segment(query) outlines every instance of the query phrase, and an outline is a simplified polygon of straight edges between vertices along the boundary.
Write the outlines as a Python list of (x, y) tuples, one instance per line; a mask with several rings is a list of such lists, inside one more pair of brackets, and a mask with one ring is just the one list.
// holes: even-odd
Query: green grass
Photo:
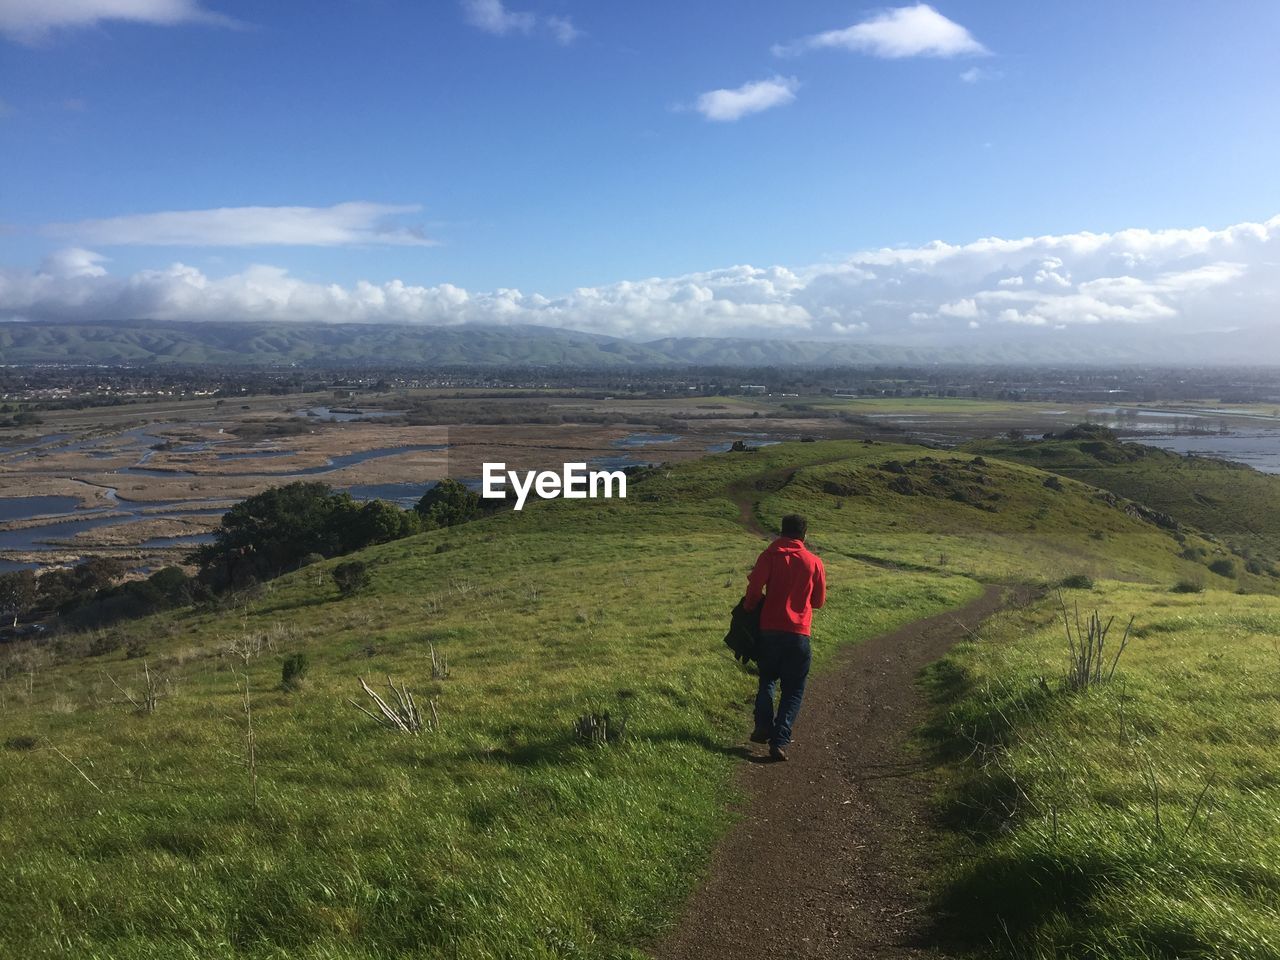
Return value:
[[(1053, 581), (1068, 573), (1153, 580), (1172, 611), (1204, 610), (1205, 597), (1165, 594), (1173, 581), (1204, 569), (1178, 555), (1185, 545), (1076, 482), (1055, 491), (1031, 468), (889, 445), (838, 442), (784, 445), (655, 471), (622, 501), (560, 501), (362, 551), (373, 581), (365, 593), (339, 600), (327, 561), (281, 579), (220, 611), (182, 609), (122, 628), (115, 652), (87, 657), (88, 636), (41, 648), (9, 648), (0, 662), (0, 956), (126, 958), (633, 957), (674, 919), (727, 823), (754, 683), (720, 643), (727, 619), (761, 543), (741, 526), (739, 498), (748, 496), (767, 525), (796, 508), (810, 514), (812, 540), (826, 561), (832, 591), (814, 626), (817, 670), (835, 649), (976, 597), (982, 579)], [(380, 729), (348, 703), (360, 674), (381, 685), (387, 673), (438, 704), (444, 732), (406, 738)], [(150, 716), (123, 704), (115, 684), (140, 692), (142, 661), (124, 659), (129, 636), (146, 640), (148, 668), (165, 678), (167, 695)], [(570, 734), (577, 716), (606, 709), (629, 718), (627, 742), (589, 749)], [(250, 793), (243, 687), (247, 679), (256, 741), (257, 804)], [(280, 691), (281, 663), (304, 651), (310, 666), (301, 690)], [(1269, 612), (1272, 599), (1213, 593), (1244, 609)], [(451, 678), (431, 680), (429, 643), (449, 659)], [(889, 486), (905, 475), (919, 488), (904, 494)], [(890, 459), (904, 464), (902, 474), (880, 469)]]
[(935, 691), (948, 704), (933, 731), (937, 746), (964, 760), (946, 798), (946, 810), (959, 835), (941, 898), (952, 932), (983, 957), (1044, 958), (1229, 958), (1259, 960), (1280, 956), (1280, 754), (1280, 697), (1275, 682), (1280, 663), (1280, 600), (1218, 592), (1190, 597), (1172, 594), (1166, 586), (1107, 583), (1091, 591), (1066, 591), (1067, 603), (1134, 622), (1134, 635), (1111, 683), (1083, 693), (1067, 693), (1059, 683), (1067, 662), (1064, 633), (1055, 599), (999, 616), (984, 627), (982, 643), (964, 643), (931, 672)]
[[(761, 462), (741, 460), (655, 479), (685, 493), (660, 502), (558, 503), (365, 551), (374, 579), (368, 593), (339, 601), (324, 563), (282, 579), (242, 608), (222, 614), (186, 610), (130, 627), (149, 641), (149, 667), (175, 681), (153, 716), (108, 701), (119, 696), (109, 677), (138, 693), (142, 662), (110, 655), (49, 662), (47, 649), (3, 685), (0, 741), (36, 736), (37, 749), (0, 749), (0, 903), (0, 953), (39, 957), (391, 957), (414, 951), (465, 957), (628, 956), (673, 917), (728, 819), (729, 781), (747, 725), (753, 679), (738, 669), (719, 639), (760, 544), (738, 525), (736, 507), (711, 495), (733, 469), (756, 470)], [(833, 555), (831, 607), (814, 624), (819, 668), (837, 642), (852, 642), (967, 600), (980, 589), (971, 579), (885, 571)], [(382, 731), (348, 704), (359, 673), (379, 684), (387, 673), (438, 701), (444, 732), (411, 739)], [(575, 743), (570, 730), (578, 714), (605, 709), (628, 716), (630, 741), (595, 750)], [(247, 674), (257, 743), (258, 805), (250, 800), (241, 685)], [(302, 691), (279, 691), (281, 661), (305, 650), (311, 663)], [(452, 678), (431, 682), (428, 641), (449, 659)], [(246, 663), (226, 649), (246, 640), (269, 645)]]

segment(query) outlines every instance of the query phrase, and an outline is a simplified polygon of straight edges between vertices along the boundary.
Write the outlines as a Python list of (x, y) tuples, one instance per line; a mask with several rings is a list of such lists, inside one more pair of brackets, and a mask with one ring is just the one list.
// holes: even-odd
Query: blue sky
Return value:
[[(772, 331), (815, 336), (889, 335), (906, 324), (1098, 323), (1252, 324), (1261, 295), (1273, 291), (1280, 243), (1280, 106), (1280, 5), (1273, 2), (943, 2), (884, 7), (843, 2), (588, 3), (583, 0), (345, 0), (259, 4), (221, 0), (0, 0), (0, 316), (86, 318), (124, 313), (195, 319), (225, 313), (293, 319), (400, 319), (413, 322), (542, 322), (632, 335)], [(940, 240), (962, 251), (984, 238), (1041, 238), (956, 272), (926, 256), (872, 264), (879, 249), (923, 250)], [(1077, 305), (1008, 300), (998, 282), (1020, 276), (1026, 288), (1053, 258), (1070, 287), (1038, 286)], [(913, 276), (911, 293), (886, 306), (887, 282)], [(1078, 237), (1085, 232), (1110, 236), (1106, 258)], [(1094, 305), (1102, 288), (1126, 297)], [(1198, 245), (1189, 228), (1214, 228)]]

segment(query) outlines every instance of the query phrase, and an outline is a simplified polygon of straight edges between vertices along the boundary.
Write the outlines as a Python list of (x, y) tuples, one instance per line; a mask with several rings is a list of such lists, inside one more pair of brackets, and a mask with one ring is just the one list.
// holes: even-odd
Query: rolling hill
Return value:
[[(375, 958), (418, 954), (479, 958), (636, 957), (677, 913), (728, 821), (752, 684), (719, 640), (766, 530), (785, 512), (804, 511), (830, 579), (828, 606), (814, 620), (817, 670), (838, 648), (978, 597), (985, 582), (1054, 583), (1071, 573), (1074, 600), (1135, 611), (1145, 632), (1126, 662), (1131, 716), (1144, 718), (1169, 683), (1190, 684), (1187, 667), (1156, 648), (1196, 650), (1242, 710), (1266, 692), (1258, 636), (1280, 635), (1274, 577), (1217, 577), (1184, 550), (1224, 551), (1192, 530), (1174, 533), (1107, 492), (1018, 463), (880, 442), (796, 443), (710, 457), (635, 478), (625, 501), (555, 501), (370, 548), (359, 554), (372, 575), (368, 588), (344, 599), (330, 576), (339, 560), (323, 561), (216, 604), (184, 608), (101, 632), (0, 648), (0, 951), (27, 957)], [(1232, 879), (1232, 918), (1198, 914), (1195, 945), (1227, 923), (1239, 956), (1263, 956), (1269, 905), (1280, 878), (1262, 840), (1280, 776), (1274, 752), (1253, 751), (1216, 768), (1219, 810), (1238, 800), (1248, 817), (1216, 820), (1190, 843), (1154, 848), (1109, 888), (1106, 870), (1088, 874), (1104, 891), (1164, 909), (1148, 912), (1146, 933), (1176, 935), (1177, 877), (1214, 882), (1229, 831), (1260, 839)], [(956, 659), (952, 668), (953, 734), (976, 715), (990, 726), (1003, 704), (982, 698), (1020, 695), (1059, 670), (1063, 651), (1050, 639), (1055, 609), (1042, 604), (1021, 612), (994, 635), (1007, 660)], [(1216, 756), (1196, 732), (1197, 701), (1157, 701), (1173, 732), (1150, 757), (1170, 822), (1185, 823), (1196, 797), (1181, 769), (1183, 746), (1208, 763)], [(350, 705), (360, 675), (379, 685), (389, 676), (438, 708), (441, 729), (415, 737), (386, 731)], [(1127, 760), (1074, 794), (1069, 837), (1088, 854), (1090, 816), (1146, 816), (1148, 801)], [(1027, 804), (978, 855), (1024, 881), (1038, 869), (1048, 808)], [(1084, 735), (1078, 709), (1112, 716), (1119, 685), (1080, 705), (1066, 693), (1026, 721), (1029, 736)], [(579, 716), (607, 711), (628, 721), (625, 741), (589, 747), (573, 735)], [(282, 689), (282, 661), (304, 653), (311, 666), (300, 689)], [(1072, 928), (1051, 899), (1026, 937)], [(975, 899), (983, 923), (998, 929), (1000, 884)], [(1231, 612), (1230, 630), (1203, 640), (1205, 609)], [(1094, 943), (1126, 915), (1096, 907)], [(1203, 594), (1172, 595), (1174, 582), (1203, 576)], [(154, 711), (133, 709), (149, 681), (159, 695)], [(1021, 744), (1007, 729), (981, 760)], [(448, 658), (449, 676), (432, 675), (432, 650)], [(969, 874), (939, 879), (955, 892), (974, 882)], [(1061, 898), (1061, 910), (1083, 910), (1079, 895)]]
[(181, 322), (138, 320), (85, 323), (41, 321), (0, 323), (0, 364), (124, 364), (325, 365), (358, 363), (376, 366), (560, 366), (590, 368), (688, 366), (823, 366), (976, 362), (1009, 363), (1112, 363), (1142, 360), (1143, 350), (1111, 344), (1104, 350), (1088, 340), (1056, 340), (1048, 353), (1037, 340), (994, 339), (981, 344), (932, 346), (860, 341), (829, 342), (812, 340), (682, 337), (640, 342), (596, 334), (537, 326), (452, 326), (259, 322), (255, 321)]
[(991, 439), (970, 442), (963, 448), (974, 453), (1018, 462), (1106, 489), (1238, 546), (1248, 562), (1256, 554), (1256, 561), (1270, 565), (1280, 559), (1280, 476), (1263, 473), (1243, 464), (1209, 457), (1189, 456), (1133, 442), (1122, 442), (1106, 432), (1083, 430), (1082, 435), (1036, 440)]

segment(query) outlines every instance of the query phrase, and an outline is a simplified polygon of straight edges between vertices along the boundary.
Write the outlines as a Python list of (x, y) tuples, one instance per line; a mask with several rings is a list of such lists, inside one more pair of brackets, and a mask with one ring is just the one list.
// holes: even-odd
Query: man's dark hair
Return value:
[(781, 535), (786, 538), (801, 540), (805, 538), (807, 531), (807, 521), (803, 516), (796, 514), (790, 514), (782, 517), (781, 524)]

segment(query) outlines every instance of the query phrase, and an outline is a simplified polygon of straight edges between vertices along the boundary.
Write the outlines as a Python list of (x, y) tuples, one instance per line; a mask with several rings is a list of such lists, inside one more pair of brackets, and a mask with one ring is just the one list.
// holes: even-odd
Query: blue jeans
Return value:
[[(785, 747), (790, 743), (792, 728), (800, 708), (811, 661), (810, 636), (776, 631), (762, 631), (761, 636), (758, 662), (759, 672), (759, 686), (755, 707), (755, 723), (757, 730), (770, 730), (770, 745)], [(774, 702), (774, 689), (779, 682), (781, 686), (781, 696), (775, 715)]]

